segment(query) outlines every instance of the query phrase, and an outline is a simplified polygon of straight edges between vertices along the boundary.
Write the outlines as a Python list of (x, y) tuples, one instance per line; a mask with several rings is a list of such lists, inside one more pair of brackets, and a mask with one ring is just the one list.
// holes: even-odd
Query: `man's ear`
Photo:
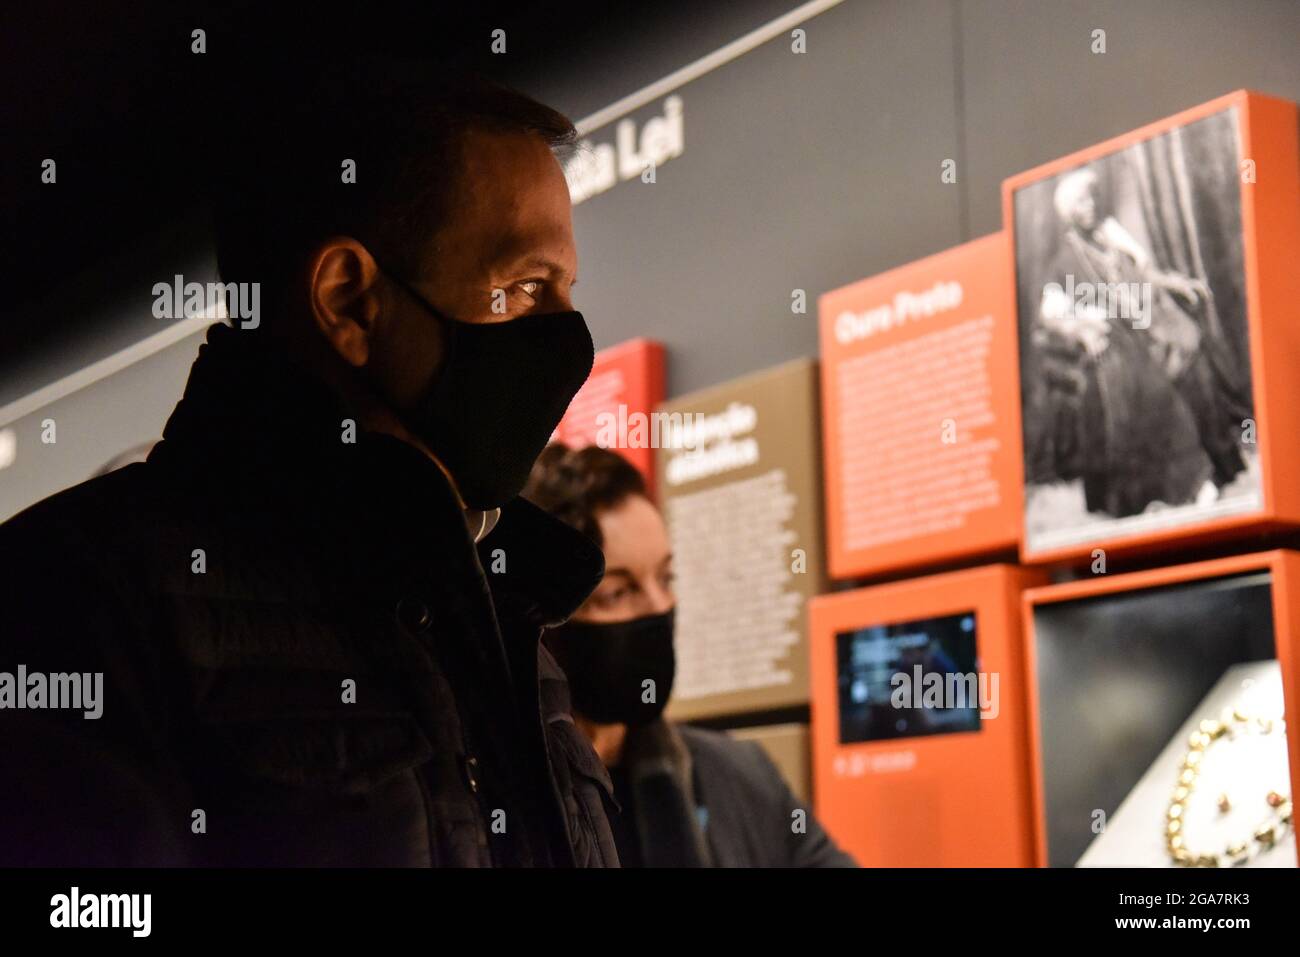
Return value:
[(370, 359), (372, 334), (381, 309), (378, 265), (364, 246), (351, 237), (337, 236), (324, 241), (317, 246), (308, 260), (310, 306), (314, 321), (319, 331), (343, 360), (354, 367), (365, 366)]

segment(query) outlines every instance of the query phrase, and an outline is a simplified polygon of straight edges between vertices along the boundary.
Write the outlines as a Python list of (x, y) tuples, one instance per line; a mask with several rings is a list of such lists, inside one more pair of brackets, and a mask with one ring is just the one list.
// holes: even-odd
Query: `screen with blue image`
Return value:
[(878, 625), (837, 633), (837, 672), (840, 742), (844, 744), (945, 733), (979, 731), (980, 709), (975, 615), (974, 611), (949, 616)]

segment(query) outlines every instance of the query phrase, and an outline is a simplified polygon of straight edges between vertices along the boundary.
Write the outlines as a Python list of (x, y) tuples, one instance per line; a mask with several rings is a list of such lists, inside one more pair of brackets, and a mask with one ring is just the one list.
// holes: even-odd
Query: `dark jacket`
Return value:
[(776, 767), (758, 743), (738, 740), (726, 734), (660, 720), (645, 726), (631, 728), (625, 741), (620, 778), (626, 814), (618, 830), (622, 843), (635, 839), (637, 847), (628, 849), (629, 863), (653, 867), (855, 867), (853, 859), (838, 848), (810, 811), (793, 794)]
[(0, 710), (0, 864), (600, 866), (618, 863), (605, 812), (612, 808), (609, 776), (570, 718), (564, 675), (538, 643), (542, 626), (564, 620), (600, 581), (604, 558), (583, 536), (522, 500), (512, 501), (477, 548), (449, 483), (428, 457), (397, 439), (364, 432), (345, 442), (348, 414), (324, 388), (250, 335), (221, 326), (212, 330), (162, 440), (147, 460), (46, 499), (0, 527), (1, 671), (104, 673), (103, 716), (95, 721), (70, 711)]

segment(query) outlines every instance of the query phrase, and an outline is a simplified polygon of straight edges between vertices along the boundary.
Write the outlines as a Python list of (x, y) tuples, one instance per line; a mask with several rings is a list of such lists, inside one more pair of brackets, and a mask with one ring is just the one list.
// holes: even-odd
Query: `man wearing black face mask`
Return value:
[[(605, 579), (569, 622), (548, 631), (545, 640), (568, 675), (575, 719), (609, 768), (622, 812), (613, 819), (615, 837), (623, 867), (852, 867), (854, 863), (800, 804), (760, 746), (719, 733), (676, 724), (662, 717), (674, 680), (672, 557), (665, 526), (636, 469), (615, 453), (594, 446), (574, 451), (557, 444), (548, 447), (535, 465), (524, 495), (591, 538), (604, 549), (607, 565)], [(806, 829), (791, 827), (796, 810), (805, 810)]]
[(608, 774), (569, 716), (563, 675), (538, 640), (543, 627), (564, 621), (601, 579), (602, 555), (583, 536), (516, 497), (536, 456), (592, 366), (592, 338), (569, 300), (576, 269), (568, 190), (554, 151), (574, 138), (569, 120), (524, 96), (477, 81), (432, 80), (417, 69), (347, 63), (326, 75), (308, 68), (281, 79), (260, 123), (241, 113), (245, 142), (230, 144), (217, 194), (219, 268), (226, 283), (259, 282), (264, 313), (212, 328), (161, 441), (148, 458), (43, 501), (0, 528), (1, 672), (102, 674), (102, 716), (38, 709), (0, 711), (0, 864), (601, 866), (618, 864), (606, 813), (612, 806)]

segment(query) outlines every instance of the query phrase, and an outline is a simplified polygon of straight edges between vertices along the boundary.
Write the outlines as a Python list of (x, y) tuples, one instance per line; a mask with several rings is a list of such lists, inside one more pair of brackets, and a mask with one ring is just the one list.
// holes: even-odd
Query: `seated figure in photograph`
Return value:
[(593, 446), (576, 450), (552, 443), (537, 461), (523, 496), (590, 537), (606, 554), (606, 571), (602, 582), (568, 622), (546, 633), (545, 642), (567, 673), (574, 720), (607, 766), (622, 813), (610, 821), (623, 867), (855, 867), (799, 801), (759, 744), (665, 720), (662, 713), (670, 697), (675, 667), (673, 640), (674, 608), (672, 559), (667, 530), (638, 470), (616, 453)]
[[(1205, 281), (1158, 268), (1151, 253), (1102, 205), (1096, 174), (1086, 167), (1064, 176), (1054, 192), (1054, 208), (1064, 230), (1061, 249), (1049, 272), (1053, 281), (1045, 287), (1035, 336), (1049, 380), (1073, 385), (1075, 413), (1063, 421), (1076, 435), (1063, 437), (1062, 447), (1076, 448), (1088, 510), (1119, 517), (1141, 513), (1155, 501), (1166, 505), (1209, 504), (1246, 466), (1233, 431), (1232, 415), (1222, 395), (1215, 343), (1201, 319), (1210, 291)], [(1062, 294), (1060, 286), (1068, 277), (1097, 289), (1124, 291), (1145, 288), (1145, 316), (1117, 316), (1104, 304), (1078, 304)]]

